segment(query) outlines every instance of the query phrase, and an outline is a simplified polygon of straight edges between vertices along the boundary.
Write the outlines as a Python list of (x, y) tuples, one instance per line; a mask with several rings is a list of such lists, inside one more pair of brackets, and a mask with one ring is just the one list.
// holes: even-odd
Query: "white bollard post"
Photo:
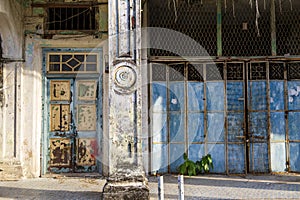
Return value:
[(180, 200), (184, 200), (184, 179), (183, 175), (178, 175), (178, 183), (179, 197), (178, 199)]
[(164, 200), (164, 185), (163, 176), (158, 176), (158, 199), (160, 200)]

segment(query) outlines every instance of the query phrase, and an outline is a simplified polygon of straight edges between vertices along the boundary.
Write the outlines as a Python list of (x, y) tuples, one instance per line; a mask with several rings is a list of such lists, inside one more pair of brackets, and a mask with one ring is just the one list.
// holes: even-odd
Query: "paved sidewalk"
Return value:
[[(185, 177), (185, 199), (300, 199), (300, 176), (296, 175), (282, 176), (276, 175), (252, 176), (254, 175), (239, 176), (207, 175), (194, 177)], [(101, 199), (101, 192), (105, 182), (105, 178), (85, 177), (78, 178), (60, 177), (48, 178), (27, 179), (16, 181), (0, 181), (0, 199), (41, 199), (52, 200), (81, 199)], [(165, 199), (177, 199), (178, 195), (177, 176), (169, 175), (164, 175)], [(157, 199), (157, 177), (148, 177), (149, 180), (150, 194), (151, 199)]]

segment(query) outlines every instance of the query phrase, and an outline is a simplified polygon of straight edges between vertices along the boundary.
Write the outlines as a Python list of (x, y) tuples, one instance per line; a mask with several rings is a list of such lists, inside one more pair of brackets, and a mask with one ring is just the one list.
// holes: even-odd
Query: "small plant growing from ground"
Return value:
[(212, 159), (210, 154), (206, 154), (208, 155), (203, 156), (201, 160), (200, 161), (196, 161), (196, 165), (197, 165), (200, 173), (202, 173), (202, 171), (205, 173), (207, 173), (211, 170), (209, 169), (213, 169), (214, 168)]
[(183, 175), (195, 176), (196, 175), (205, 172), (203, 173), (207, 173), (211, 170), (209, 169), (213, 169), (213, 162), (210, 154), (208, 154), (202, 157), (201, 160), (195, 162), (189, 159), (186, 153), (183, 154), (184, 162), (179, 167), (179, 173)]

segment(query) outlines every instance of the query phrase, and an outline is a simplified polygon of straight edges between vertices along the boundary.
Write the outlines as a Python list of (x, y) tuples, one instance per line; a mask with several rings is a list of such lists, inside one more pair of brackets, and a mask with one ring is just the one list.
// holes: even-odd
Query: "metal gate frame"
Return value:
[[(244, 172), (237, 172), (240, 173), (257, 173), (280, 172), (288, 171), (291, 172), (300, 172), (300, 169), (291, 170), (290, 158), (297, 152), (291, 152), (290, 147), (291, 142), (296, 144), (294, 145), (299, 145), (300, 139), (294, 140), (290, 140), (289, 135), (289, 123), (290, 113), (296, 112), (300, 112), (300, 108), (295, 110), (289, 110), (288, 96), (289, 92), (288, 84), (292, 81), (288, 79), (288, 74), (287, 63), (294, 63), (290, 60), (273, 60), (261, 59), (259, 60), (245, 60), (229, 61), (219, 62), (224, 64), (224, 92), (225, 102), (227, 102), (227, 91), (226, 89), (228, 81), (226, 75), (227, 65), (233, 63), (243, 63), (244, 67), (244, 77), (243, 81), (247, 90), (243, 91), (248, 93), (249, 84), (253, 80), (249, 80), (249, 67), (253, 64), (264, 63), (266, 68), (264, 81), (265, 83), (266, 94), (265, 98), (266, 108), (262, 111), (266, 113), (266, 134), (264, 138), (258, 135), (253, 135), (249, 134), (249, 121), (244, 120), (244, 135), (239, 138), (244, 140), (244, 142), (238, 142), (235, 144), (245, 144), (245, 168)], [(266, 144), (268, 158), (261, 158), (267, 160), (268, 164), (264, 164), (264, 170), (256, 170), (253, 168), (257, 161), (254, 157), (249, 156), (254, 150), (254, 145), (248, 145), (253, 142), (256, 144)], [(224, 116), (226, 134), (225, 132), (225, 166), (226, 170), (222, 173), (230, 174), (228, 166), (228, 154), (229, 152), (228, 145), (231, 144), (228, 140), (228, 116), (227, 103), (225, 103), (225, 118)], [(244, 117), (249, 120), (250, 119), (246, 110), (248, 104), (249, 107), (249, 97), (244, 99), (245, 111)], [(150, 105), (152, 105), (152, 96), (153, 92), (151, 86), (150, 93)], [(207, 128), (207, 119), (205, 114), (204, 119), (205, 130)], [(150, 137), (151, 151), (153, 150), (153, 142), (151, 137)], [(150, 66), (150, 79), (152, 84), (152, 69)], [(185, 91), (185, 102), (188, 102), (188, 97)], [(166, 65), (174, 62), (165, 63), (157, 62), (162, 65)], [(294, 62), (300, 63), (300, 59), (295, 59)], [(185, 110), (183, 115), (187, 116), (187, 110)], [(153, 156), (152, 154), (150, 163), (153, 162)], [(190, 136), (185, 132), (185, 138)], [(277, 95), (282, 95), (277, 98), (279, 99), (274, 99)], [(152, 164), (150, 164), (152, 171), (154, 170)], [(187, 139), (185, 139), (186, 145), (188, 145)], [(152, 125), (151, 124), (150, 133), (151, 134)], [(280, 124), (276, 123), (279, 119)], [(188, 151), (187, 146), (184, 150)], [(273, 70), (277, 68), (280, 71)], [(276, 92), (279, 89), (281, 93)], [(275, 103), (277, 107), (275, 109), (274, 105)], [(169, 170), (161, 172), (170, 172)], [(184, 70), (188, 70), (186, 66)], [(274, 75), (275, 71), (278, 75)], [(281, 133), (283, 129), (285, 133)], [(280, 137), (276, 136), (280, 133)], [(245, 92), (243, 97), (246, 97)], [(185, 122), (185, 127), (188, 125)], [(207, 145), (207, 142), (202, 143)], [(203, 64), (204, 62), (198, 62)], [(297, 81), (300, 77), (296, 79)]]

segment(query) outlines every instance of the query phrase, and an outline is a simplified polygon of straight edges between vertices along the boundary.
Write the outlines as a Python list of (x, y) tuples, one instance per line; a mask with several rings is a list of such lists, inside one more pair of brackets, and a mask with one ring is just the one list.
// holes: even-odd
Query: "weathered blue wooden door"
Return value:
[(287, 64), (287, 91), (288, 95), (287, 99), (288, 103), (287, 104), (288, 108), (287, 116), (286, 116), (288, 121), (287, 125), (288, 130), (287, 134), (288, 146), (289, 151), (288, 152), (288, 165), (289, 171), (294, 172), (300, 172), (300, 125), (299, 127), (300, 121), (300, 94), (299, 96), (300, 90), (300, 62), (292, 62)]
[(268, 94), (267, 89), (268, 85), (267, 76), (267, 63), (263, 62), (254, 63), (238, 62), (232, 62), (226, 64), (226, 86), (227, 108), (227, 133), (228, 137), (227, 150), (228, 161), (227, 159), (228, 173), (245, 173), (249, 172), (258, 173), (264, 173), (269, 171), (269, 139)]
[(151, 103), (153, 109), (151, 114), (152, 152), (152, 170), (162, 172), (176, 172), (176, 168), (183, 162), (181, 155), (186, 151), (190, 159), (197, 161), (204, 155), (208, 153), (212, 154), (215, 166), (213, 172), (224, 173), (261, 173), (291, 171), (300, 172), (299, 162), (300, 158), (299, 154), (300, 142), (298, 123), (300, 114), (300, 88), (300, 66), (299, 62), (289, 63), (283, 63), (278, 61), (268, 62), (257, 62), (232, 61), (223, 63), (209, 63), (189, 64), (189, 63), (174, 65), (156, 64), (152, 66)]
[(268, 110), (269, 108), (268, 101), (269, 103), (268, 97), (267, 64), (266, 62), (258, 62), (254, 63), (250, 62), (248, 65), (248, 82), (247, 80), (248, 88), (248, 102), (247, 106), (248, 116), (246, 123), (248, 122), (246, 137), (248, 157), (248, 168), (249, 172), (260, 173), (264, 173), (269, 172), (269, 114)]
[(46, 66), (45, 81), (45, 107), (45, 121), (47, 125), (44, 129), (44, 148), (47, 147), (46, 158), (45, 158), (47, 170), (45, 172), (61, 173), (66, 172), (100, 172), (101, 168), (100, 162), (101, 158), (100, 147), (100, 140), (102, 132), (102, 115), (99, 114), (101, 110), (101, 84), (99, 72), (99, 53), (81, 52), (49, 52), (45, 51)]
[(213, 63), (201, 64), (192, 64), (180, 63), (178, 64), (152, 64), (151, 71), (152, 78), (151, 97), (151, 130), (152, 148), (151, 165), (152, 171), (162, 173), (170, 172), (173, 173), (178, 173), (178, 167), (183, 161), (183, 153), (188, 153), (189, 158), (195, 161), (200, 160), (201, 157), (209, 153), (214, 157), (214, 167), (213, 172), (222, 173), (225, 171), (225, 131), (224, 126), (225, 122), (224, 107), (224, 95), (223, 64), (217, 66)]
[(246, 133), (246, 125), (245, 118), (246, 120), (245, 103), (246, 102), (245, 95), (245, 84), (246, 86), (245, 77), (246, 67), (244, 62), (237, 62), (235, 63), (227, 63), (226, 70), (226, 88), (227, 110), (227, 161), (228, 173), (236, 174), (237, 173), (246, 173), (247, 160), (246, 151), (247, 144)]

